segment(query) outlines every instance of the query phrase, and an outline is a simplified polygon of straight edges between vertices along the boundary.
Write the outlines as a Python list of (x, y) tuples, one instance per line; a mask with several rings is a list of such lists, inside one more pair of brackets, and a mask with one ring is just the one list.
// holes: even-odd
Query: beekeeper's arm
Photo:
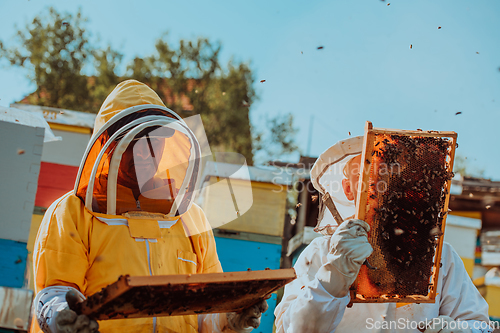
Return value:
[[(444, 243), (442, 253), (442, 286), (439, 287), (441, 296), (440, 303), (439, 317), (435, 319), (436, 327), (424, 331), (427, 333), (441, 332), (446, 333), (451, 331), (456, 332), (490, 333), (494, 330), (488, 326), (488, 304), (480, 294), (472, 282), (464, 266), (463, 262), (457, 253), (448, 243)], [(454, 327), (461, 327), (461, 331), (450, 329)], [(446, 325), (448, 321), (448, 328), (441, 327)], [(455, 321), (458, 323), (449, 323)]]
[[(36, 297), (34, 303), (34, 308), (36, 319), (41, 329), (47, 333), (68, 332), (77, 331), (86, 327), (92, 332), (97, 332), (98, 327), (97, 322), (90, 320), (85, 316), (78, 316), (68, 308), (68, 299), (72, 302), (79, 302), (85, 299), (81, 291), (85, 290), (87, 282), (85, 276), (88, 267), (86, 235), (81, 234), (77, 228), (79, 213), (79, 205), (70, 205), (64, 197), (51, 205), (47, 211), (42, 221), (35, 243), (33, 258)], [(67, 291), (72, 291), (67, 298)]]
[[(364, 261), (372, 252), (372, 248), (367, 239), (367, 233), (370, 227), (366, 222), (359, 220), (349, 220), (342, 223), (336, 230), (329, 241), (325, 238), (316, 238), (301, 254), (295, 266), (297, 278), (285, 287), (285, 295), (275, 311), (276, 319), (276, 329), (277, 333), (292, 332), (333, 332), (342, 319), (346, 306), (349, 302), (349, 288), (356, 278)], [(325, 255), (326, 260), (322, 259)]]

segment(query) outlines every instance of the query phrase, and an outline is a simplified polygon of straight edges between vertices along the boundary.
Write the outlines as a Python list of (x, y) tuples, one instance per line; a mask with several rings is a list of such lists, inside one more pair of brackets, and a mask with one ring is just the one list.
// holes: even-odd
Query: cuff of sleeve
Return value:
[(198, 319), (199, 331), (201, 333), (238, 333), (229, 328), (229, 326), (226, 313), (215, 313), (213, 314), (198, 315)]
[(36, 316), (39, 326), (43, 332), (48, 333), (56, 332), (56, 324), (55, 319), (57, 314), (68, 307), (65, 296), (68, 291), (73, 290), (80, 296), (81, 300), (85, 300), (85, 296), (80, 292), (74, 288), (65, 286), (53, 286), (42, 289), (36, 296), (33, 303)]
[(337, 300), (341, 305), (345, 307), (350, 301), (350, 293), (349, 293), (345, 296), (340, 298), (332, 296), (324, 287), (318, 279), (313, 279), (309, 285), (309, 288), (313, 290), (315, 294), (319, 297), (324, 298), (324, 301), (330, 300), (333, 298)]

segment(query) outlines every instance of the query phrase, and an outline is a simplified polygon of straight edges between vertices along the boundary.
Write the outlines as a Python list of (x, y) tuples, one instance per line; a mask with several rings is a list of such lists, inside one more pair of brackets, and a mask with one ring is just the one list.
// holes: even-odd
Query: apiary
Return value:
[(387, 129), (373, 128), (371, 122), (366, 123), (361, 162), (360, 180), (357, 196), (357, 207), (356, 218), (364, 220), (371, 226), (368, 239), (374, 251), (368, 260), (374, 270), (362, 265), (358, 279), (351, 288), (351, 302), (434, 302), (447, 211), (457, 133), (453, 132), (391, 130)]

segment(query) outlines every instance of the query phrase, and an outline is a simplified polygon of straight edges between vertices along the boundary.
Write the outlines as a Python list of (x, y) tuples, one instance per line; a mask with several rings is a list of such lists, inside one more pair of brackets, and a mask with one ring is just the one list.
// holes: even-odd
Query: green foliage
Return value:
[(127, 76), (147, 83), (156, 91), (169, 107), (183, 116), (199, 114), (202, 118), (210, 145), (213, 150), (238, 152), (246, 157), (249, 163), (253, 161), (252, 139), (249, 115), (249, 108), (255, 96), (252, 73), (247, 64), (242, 63), (236, 64), (230, 61), (224, 69), (220, 63), (219, 58), (221, 47), (220, 43), (211, 43), (208, 39), (200, 38), (194, 41), (180, 40), (178, 46), (173, 46), (168, 40), (168, 35), (164, 34), (156, 43), (156, 52), (151, 56), (144, 58), (135, 58), (127, 69)]
[(89, 101), (90, 106), (89, 110), (93, 110), (98, 111), (102, 103), (113, 89), (121, 80), (117, 73), (117, 68), (121, 62), (123, 55), (113, 49), (108, 45), (105, 50), (93, 50), (94, 67), (96, 71), (96, 75), (88, 82), (90, 87), (91, 97)]
[(259, 152), (257, 159), (263, 163), (273, 160), (277, 160), (281, 158), (286, 158), (297, 152), (301, 152), (295, 141), (295, 134), (297, 130), (293, 125), (293, 114), (284, 114), (266, 120), (267, 127), (265, 132), (256, 133), (254, 137), (254, 149)]
[[(36, 84), (37, 88), (34, 94), (28, 97), (27, 103), (96, 113), (105, 97), (120, 80), (115, 71), (121, 60), (122, 55), (108, 46), (106, 50), (101, 50), (92, 45), (91, 35), (86, 28), (87, 19), (83, 18), (79, 10), (75, 16), (69, 13), (61, 14), (51, 7), (47, 14), (43, 14), (34, 18), (32, 22), (17, 32), (18, 46), (7, 48), (1, 48), (0, 55), (8, 60), (12, 66), (24, 67), (28, 72), (28, 78)], [(93, 63), (96, 76), (89, 77), (85, 72), (87, 67), (92, 67)]]
[(130, 78), (146, 83), (158, 93), (167, 106), (184, 117), (199, 113), (203, 121), (209, 142), (213, 150), (238, 152), (246, 157), (248, 163), (252, 164), (254, 153), (260, 149), (269, 150), (268, 155), (273, 152), (288, 153), (297, 148), (293, 141), (292, 117), (271, 119), (265, 146), (261, 140), (263, 133), (253, 135), (248, 112), (256, 97), (253, 85), (254, 79), (248, 64), (229, 61), (227, 66), (222, 66), (219, 59), (221, 45), (204, 38), (193, 40), (181, 40), (175, 46), (168, 41), (168, 35), (164, 34), (156, 43), (156, 52), (150, 56), (134, 58), (127, 66), (126, 74), (122, 77), (117, 74), (123, 55), (109, 46), (105, 49), (99, 49), (92, 40), (90, 32), (86, 28), (86, 21), (80, 11), (75, 15), (68, 13), (61, 14), (51, 7), (47, 13), (35, 17), (32, 22), (17, 32), (18, 45), (7, 49), (0, 40), (0, 56), (9, 61), (10, 65), (27, 69), (29, 79), (36, 83), (37, 89), (28, 99), (27, 103), (96, 113), (106, 97), (120, 81)]
[(74, 16), (70, 14), (61, 15), (51, 8), (48, 17), (35, 17), (31, 23), (26, 25), (25, 29), (17, 31), (17, 38), (21, 46), (5, 50), (2, 54), (10, 61), (11, 65), (29, 68), (29, 78), (37, 83), (36, 98), (32, 98), (32, 102), (40, 105), (44, 105), (82, 110), (89, 98), (89, 91), (87, 87), (87, 79), (81, 73), (87, 59), (91, 55), (91, 51), (88, 40), (88, 33), (82, 26), (85, 21), (79, 12)]
[(454, 161), (454, 165), (453, 169), (455, 174), (461, 174), (462, 176), (475, 177), (480, 178), (484, 177), (484, 169), (482, 169), (472, 168), (470, 164), (468, 162), (467, 158), (459, 155), (456, 155)]

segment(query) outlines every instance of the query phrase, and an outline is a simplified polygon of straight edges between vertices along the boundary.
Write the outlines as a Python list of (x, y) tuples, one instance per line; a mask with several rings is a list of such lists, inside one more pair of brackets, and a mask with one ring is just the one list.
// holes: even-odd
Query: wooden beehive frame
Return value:
[[(443, 137), (450, 138), (451, 142), (449, 155), (450, 159), (448, 165), (447, 171), (451, 173), (453, 169), (453, 165), (457, 136), (457, 132), (447, 131), (424, 131), (420, 130), (414, 131), (377, 128), (373, 128), (372, 123), (367, 121), (365, 127), (365, 131), (361, 161), (360, 179), (359, 190), (357, 194), (357, 204), (356, 218), (363, 220), (365, 219), (367, 198), (368, 194), (368, 186), (374, 141), (377, 134), (383, 134), (405, 136), (428, 137)], [(384, 296), (377, 298), (366, 298), (361, 295), (356, 293), (357, 287), (357, 279), (350, 289), (351, 299), (351, 303), (364, 303), (393, 302), (416, 303), (434, 303), (437, 291), (436, 289), (439, 272), (446, 219), (448, 210), (451, 180), (446, 182), (446, 198), (442, 209), (443, 217), (441, 227), (441, 233), (438, 239), (432, 271), (430, 291), (427, 296), (417, 295), (411, 295), (403, 297)]]
[[(271, 293), (282, 287), (296, 278), (295, 269), (287, 269), (217, 273), (177, 275), (149, 276), (122, 276), (116, 281), (72, 308), (77, 313), (87, 315), (98, 320), (178, 315), (188, 315), (210, 313), (237, 312), (255, 304), (261, 300), (270, 297)], [(162, 304), (155, 303), (155, 297), (168, 300)], [(137, 295), (143, 295), (149, 293), (154, 297), (145, 297), (138, 299)], [(222, 295), (220, 291), (226, 291)]]

